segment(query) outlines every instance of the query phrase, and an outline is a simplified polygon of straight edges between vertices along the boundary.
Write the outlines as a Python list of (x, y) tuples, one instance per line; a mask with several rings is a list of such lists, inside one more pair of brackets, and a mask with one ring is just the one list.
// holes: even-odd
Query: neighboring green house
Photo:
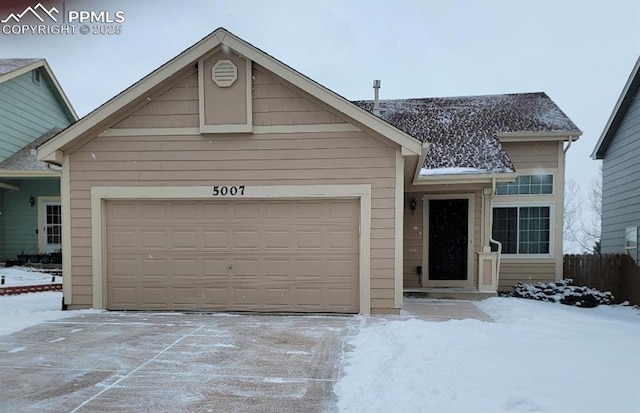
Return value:
[(15, 260), (19, 253), (32, 254), (52, 252), (61, 249), (60, 171), (52, 169), (45, 163), (37, 160), (35, 148), (78, 119), (75, 112), (47, 63), (44, 59), (0, 59), (0, 261)]

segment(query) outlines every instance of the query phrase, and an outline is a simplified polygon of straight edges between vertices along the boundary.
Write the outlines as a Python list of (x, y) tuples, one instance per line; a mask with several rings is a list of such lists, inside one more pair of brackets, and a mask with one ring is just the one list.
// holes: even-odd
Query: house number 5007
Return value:
[(233, 196), (240, 195), (244, 195), (245, 186), (214, 186), (212, 194), (214, 196), (225, 196), (229, 195)]

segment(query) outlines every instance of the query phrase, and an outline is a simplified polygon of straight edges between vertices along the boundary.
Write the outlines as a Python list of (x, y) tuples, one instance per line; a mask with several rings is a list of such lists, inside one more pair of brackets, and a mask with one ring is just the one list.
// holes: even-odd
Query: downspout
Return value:
[(571, 136), (569, 136), (568, 144), (563, 150), (563, 152), (566, 156), (566, 154), (571, 146), (572, 145), (573, 137)]
[(490, 243), (496, 244), (498, 247), (498, 254), (496, 262), (496, 279), (499, 285), (500, 262), (501, 258), (502, 250), (502, 243), (492, 238), (493, 219), (493, 210), (492, 206), (496, 190), (496, 179), (492, 177), (492, 189), (490, 197), (491, 205), (489, 228), (489, 239)]

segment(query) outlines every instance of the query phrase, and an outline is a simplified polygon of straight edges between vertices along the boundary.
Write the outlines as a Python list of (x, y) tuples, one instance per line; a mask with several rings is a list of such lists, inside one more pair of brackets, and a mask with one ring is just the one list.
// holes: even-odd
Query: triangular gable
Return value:
[(78, 116), (50, 67), (45, 59), (21, 59), (29, 64), (17, 65), (11, 70), (5, 71), (0, 74), (0, 83), (3, 83), (29, 72), (42, 68), (47, 79), (53, 87), (53, 92), (67, 114), (73, 121), (78, 121)]
[(608, 147), (625, 115), (640, 87), (640, 58), (638, 58), (632, 71), (613, 110), (601, 135), (591, 155), (592, 159), (603, 159)]
[(76, 140), (103, 131), (121, 119), (116, 116), (132, 104), (138, 103), (157, 92), (157, 87), (164, 82), (172, 80), (186, 68), (196, 64), (200, 59), (219, 46), (225, 45), (288, 82), (313, 97), (346, 116), (355, 122), (378, 133), (399, 145), (406, 154), (419, 155), (422, 147), (421, 142), (370, 113), (354, 105), (346, 99), (324, 87), (260, 50), (232, 34), (225, 29), (219, 28), (205, 38), (98, 108), (60, 133), (55, 138), (38, 148), (38, 159), (58, 163), (62, 162), (62, 151), (72, 146)]

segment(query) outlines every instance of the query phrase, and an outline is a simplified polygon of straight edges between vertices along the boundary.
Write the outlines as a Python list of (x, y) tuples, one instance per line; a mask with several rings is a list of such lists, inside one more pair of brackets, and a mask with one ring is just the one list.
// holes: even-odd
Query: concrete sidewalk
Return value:
[(491, 317), (475, 305), (473, 301), (455, 300), (426, 299), (422, 298), (407, 298), (405, 297), (403, 301), (403, 308), (399, 317), (408, 318), (417, 318), (430, 321), (443, 321), (465, 319), (475, 319), (483, 321), (494, 321)]

